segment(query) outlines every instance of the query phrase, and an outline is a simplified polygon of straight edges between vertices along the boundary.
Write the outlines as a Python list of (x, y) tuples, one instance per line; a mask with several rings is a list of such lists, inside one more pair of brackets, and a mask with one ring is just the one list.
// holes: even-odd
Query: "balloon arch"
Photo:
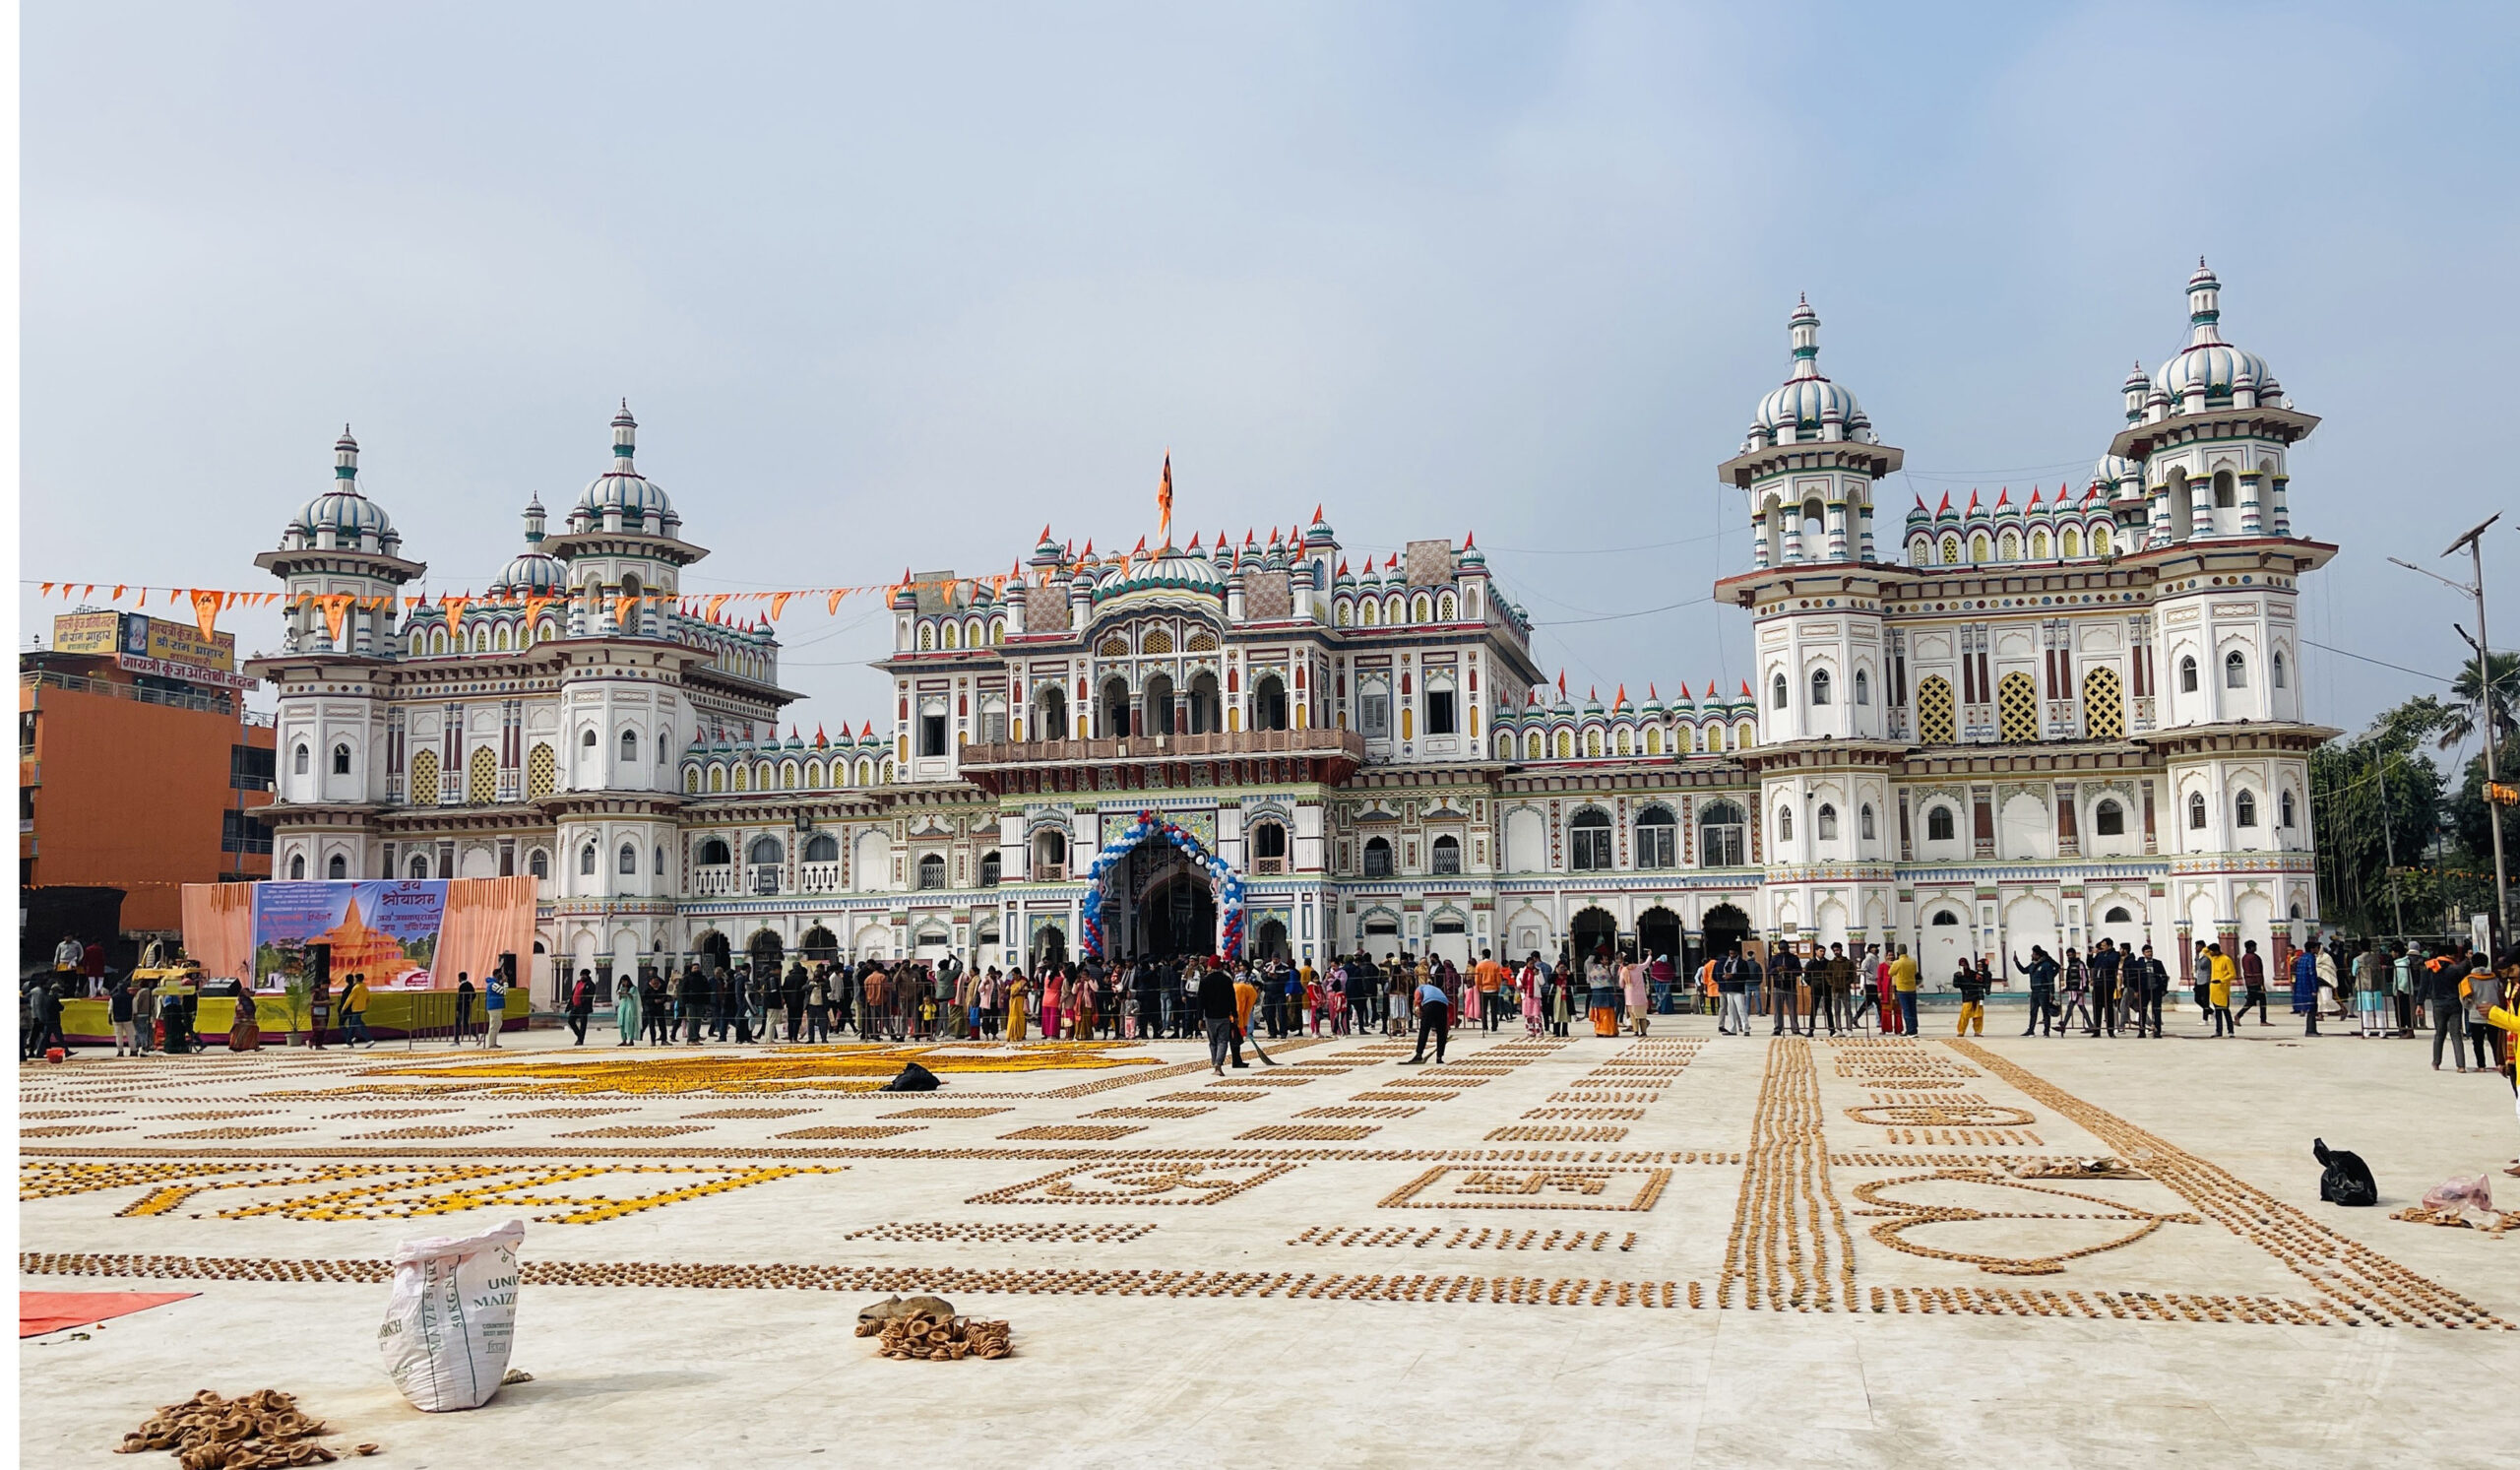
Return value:
[(1229, 957), (1241, 953), (1245, 919), (1243, 881), (1230, 864), (1209, 853), (1191, 832), (1151, 809), (1142, 809), (1135, 822), (1096, 856), (1088, 875), (1092, 885), (1082, 900), (1082, 952), (1091, 957), (1105, 953), (1105, 935), (1101, 917), (1111, 869), (1132, 850), (1152, 836), (1161, 836), (1182, 852), (1194, 866), (1207, 875), (1218, 909), (1219, 952)]

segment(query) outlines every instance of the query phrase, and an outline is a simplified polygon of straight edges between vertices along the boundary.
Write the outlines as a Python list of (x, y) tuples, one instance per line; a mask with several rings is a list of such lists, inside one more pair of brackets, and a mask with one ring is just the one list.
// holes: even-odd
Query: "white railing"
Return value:
[(801, 891), (812, 894), (835, 893), (842, 890), (841, 865), (837, 861), (825, 863), (808, 863), (801, 864)]
[(697, 896), (724, 896), (735, 893), (735, 869), (729, 865), (695, 867), (691, 891)]

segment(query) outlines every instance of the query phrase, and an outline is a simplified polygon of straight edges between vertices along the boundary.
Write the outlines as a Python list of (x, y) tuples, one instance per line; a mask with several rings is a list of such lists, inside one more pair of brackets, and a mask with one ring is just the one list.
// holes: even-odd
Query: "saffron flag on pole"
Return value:
[(1173, 485), (1167, 447), (1165, 456), (1157, 500), (1160, 517), (1160, 541), (1162, 545), (1170, 546), (1169, 527), (1171, 518), (1173, 499)]

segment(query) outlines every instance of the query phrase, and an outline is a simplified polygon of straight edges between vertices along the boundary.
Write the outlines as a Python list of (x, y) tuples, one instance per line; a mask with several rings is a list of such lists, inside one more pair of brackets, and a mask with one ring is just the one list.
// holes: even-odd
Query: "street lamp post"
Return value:
[(2473, 583), (2464, 585), (2394, 557), (2388, 558), (2395, 564), (2424, 574), (2474, 598), (2479, 628), (2476, 638), (2468, 640), (2477, 653), (2480, 715), (2483, 724), (2488, 820), (2494, 863), (2495, 898), (2494, 913), (2498, 931), (2507, 937), (2510, 931), (2505, 853), (2500, 812), (2491, 799), (2498, 784), (2497, 745), (2481, 547), (2481, 535), (2499, 519), (2499, 512), (2453, 541), (2441, 555), (2446, 558), (2464, 546), (2471, 551)]

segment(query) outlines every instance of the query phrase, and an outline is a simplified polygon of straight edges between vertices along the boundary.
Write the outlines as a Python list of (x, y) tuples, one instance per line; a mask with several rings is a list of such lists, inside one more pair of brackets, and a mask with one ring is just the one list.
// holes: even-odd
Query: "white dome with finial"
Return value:
[(495, 594), (554, 594), (562, 588), (565, 580), (562, 566), (556, 558), (538, 548), (544, 538), (544, 512), (537, 495), (534, 495), (525, 513), (527, 549), (508, 562), (491, 585), (490, 591)]
[(1858, 442), (1875, 442), (1869, 421), (1851, 391), (1820, 374), (1816, 364), (1819, 318), (1803, 297), (1789, 320), (1794, 368), (1785, 383), (1762, 398), (1753, 415), (1752, 434), (1779, 443), (1826, 439), (1832, 421), (1839, 427), (1836, 437)]
[(2255, 393), (2257, 403), (2282, 406), (2284, 397), (2265, 359), (2225, 341), (2219, 331), (2219, 282), (2202, 257), (2186, 288), (2190, 302), (2191, 332), (2187, 345), (2153, 373), (2152, 384), (2169, 397), (2174, 414), (2192, 387), (2201, 387), (2208, 405), (2219, 406), (2231, 404), (2235, 388)]
[(679, 520), (662, 486), (642, 476), (634, 464), (636, 421), (628, 411), (625, 400), (612, 421), (614, 464), (587, 485), (570, 516), (570, 530), (578, 532), (603, 530), (610, 514), (618, 513), (623, 531), (638, 531), (652, 514), (659, 520), (663, 534), (671, 535), (679, 528)]
[(358, 446), (346, 423), (336, 445), (336, 481), (330, 489), (305, 503), (284, 528), (284, 546), (289, 549), (318, 548), (328, 543), (336, 548), (376, 550), (390, 554), (399, 549), (400, 540), (384, 510), (357, 489)]

